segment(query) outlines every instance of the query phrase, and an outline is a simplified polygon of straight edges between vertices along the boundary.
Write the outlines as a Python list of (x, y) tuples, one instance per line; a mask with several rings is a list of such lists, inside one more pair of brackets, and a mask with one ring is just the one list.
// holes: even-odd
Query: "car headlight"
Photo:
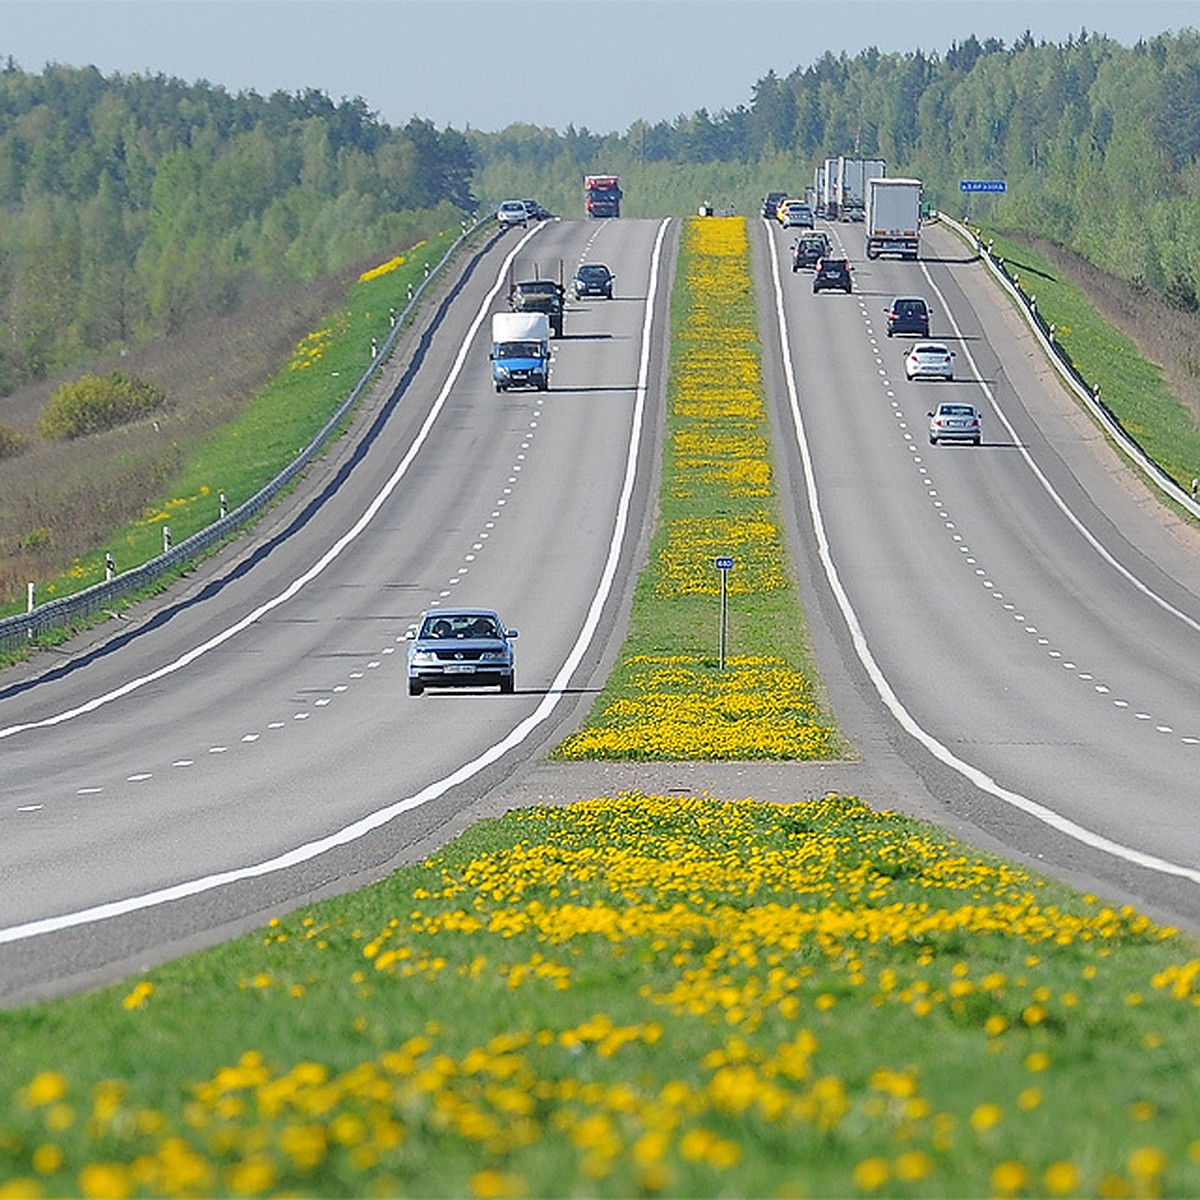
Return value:
[(510, 375), (510, 369), (505, 366), (498, 366), (496, 369), (496, 375), (502, 379), (507, 379)]
[(417, 665), (433, 665), (438, 661), (435, 652), (419, 650), (413, 653), (411, 660), (412, 664)]

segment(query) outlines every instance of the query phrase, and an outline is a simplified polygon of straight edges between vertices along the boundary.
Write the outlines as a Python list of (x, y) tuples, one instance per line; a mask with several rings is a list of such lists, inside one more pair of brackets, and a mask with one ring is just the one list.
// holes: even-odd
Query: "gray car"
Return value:
[(408, 690), (410, 695), (420, 696), (426, 688), (498, 686), (502, 694), (514, 691), (514, 656), (510, 642), (518, 636), (517, 630), (506, 628), (495, 610), (475, 608), (442, 608), (422, 612), (419, 623), (408, 630)]
[(977, 446), (981, 444), (981, 414), (972, 404), (960, 402), (943, 402), (938, 405), (936, 409), (928, 413), (929, 421), (929, 443), (935, 445), (940, 441), (968, 441)]

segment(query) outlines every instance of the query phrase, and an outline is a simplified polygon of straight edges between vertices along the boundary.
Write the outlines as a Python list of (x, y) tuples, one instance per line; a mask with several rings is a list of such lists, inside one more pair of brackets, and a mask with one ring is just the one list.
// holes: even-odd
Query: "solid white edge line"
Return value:
[[(428, 803), (482, 771), (527, 738), (552, 713), (565, 694), (565, 688), (591, 642), (612, 589), (629, 521), (646, 404), (654, 307), (659, 283), (662, 247), (671, 218), (661, 221), (655, 240), (643, 326), (636, 393), (624, 477), (605, 566), (580, 633), (537, 709), (504, 737), (473, 760), (413, 795), (379, 810), (323, 838), (315, 840), (257, 864), (237, 868), (82, 910), (0, 929), (0, 944), (17, 942), (154, 907), (207, 892), (232, 883), (257, 878), (296, 866), (361, 838), (404, 813)], [(497, 283), (471, 327), (449, 381), (440, 394), (435, 409), (440, 411), (469, 345), (499, 287)], [(368, 510), (372, 516), (412, 460), (419, 442), (425, 439), (434, 415), (433, 411), (404, 461)], [(291, 595), (316, 572), (310, 570), (280, 596)], [(502, 266), (501, 280), (513, 255), (521, 248), (519, 244)], [(359, 531), (369, 518), (365, 513), (354, 528)], [(230, 629), (244, 628), (248, 621), (242, 621)]]
[(1172, 862), (1125, 845), (1090, 830), (1022, 794), (1004, 788), (982, 770), (962, 760), (920, 726), (897, 697), (872, 654), (859, 621), (837, 571), (823, 521), (812, 462), (799, 404), (799, 392), (789, 351), (789, 338), (775, 242), (769, 241), (783, 367), (796, 440), (804, 472), (806, 490), (818, 553), (829, 585), (848, 628), (857, 656), (885, 705), (903, 729), (939, 761), (983, 791), (1082, 844), (1132, 864), (1200, 884), (1200, 870)]
[(993, 411), (1008, 433), (1015, 447), (1034, 476), (1052, 501), (1064, 516), (1107, 565), (1116, 571), (1137, 590), (1170, 615), (1178, 619), (1194, 631), (1200, 632), (1200, 623), (1162, 597), (1118, 561), (1085, 526), (1082, 521), (1070, 508), (1035, 462), (1001, 408), (991, 388), (982, 375), (961, 329), (955, 320), (944, 295), (933, 280), (926, 264), (922, 261), (921, 268), (931, 288), (938, 298), (973, 372), (974, 380), (986, 396)]

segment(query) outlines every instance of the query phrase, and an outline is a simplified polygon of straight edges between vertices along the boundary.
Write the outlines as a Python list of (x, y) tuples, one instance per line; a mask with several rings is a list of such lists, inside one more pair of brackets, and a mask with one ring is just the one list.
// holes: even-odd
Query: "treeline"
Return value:
[(463, 135), (415, 118), (398, 130), (380, 122), (359, 99), (335, 103), (319, 90), (263, 96), (158, 76), (103, 76), (93, 68), (50, 67), (38, 75), (22, 71), (9, 59), (0, 76), (0, 395), (104, 353), (178, 331), (188, 321), (232, 312), (248, 300), (326, 274), (389, 245), (405, 243), (452, 224), (472, 207), (473, 151)]
[(481, 163), (476, 185), (481, 194), (521, 193), (522, 180), (541, 179), (550, 202), (577, 214), (581, 174), (597, 168), (622, 174), (628, 214), (694, 210), (698, 201), (733, 201), (745, 212), (768, 187), (803, 188), (822, 159), (844, 153), (886, 159), (890, 174), (913, 174), (926, 181), (928, 198), (949, 212), (963, 212), (960, 180), (1001, 179), (1008, 185), (1004, 198), (973, 198), (971, 213), (1008, 230), (1035, 232), (1073, 250), (1115, 274), (1157, 291), (1180, 308), (1197, 308), (1200, 288), (1200, 34), (1190, 30), (1142, 41), (1131, 48), (1086, 31), (1062, 44), (1037, 43), (1028, 33), (1013, 43), (969, 38), (944, 52), (829, 54), (782, 77), (770, 74), (753, 85), (749, 104), (711, 114), (703, 109), (670, 122), (637, 122), (621, 135), (517, 126), (496, 134), (470, 133)]

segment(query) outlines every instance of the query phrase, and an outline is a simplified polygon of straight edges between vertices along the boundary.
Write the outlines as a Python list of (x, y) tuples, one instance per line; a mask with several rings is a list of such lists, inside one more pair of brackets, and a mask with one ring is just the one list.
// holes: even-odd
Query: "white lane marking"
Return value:
[(227, 641), (289, 600), (333, 563), (365, 530), (408, 471), (446, 404), (452, 387), (463, 369), (473, 340), (506, 280), (510, 266), (527, 241), (534, 235), (535, 229), (524, 236), (505, 257), (492, 290), (486, 295), (467, 333), (445, 382), (404, 457), (355, 523), (318, 559), (280, 592), (210, 639), (194, 647), (170, 663), (72, 708), (43, 719), (0, 728), (0, 740), (35, 728), (49, 728), (90, 712), (182, 669)]
[(426, 786), (419, 792), (375, 812), (323, 838), (301, 845), (267, 860), (70, 913), (0, 929), (0, 945), (17, 942), (159, 906), (220, 888), (226, 885), (269, 875), (311, 860), (334, 849), (352, 843), (403, 814), (427, 804), (475, 776), (526, 740), (540, 724), (547, 720), (564, 697), (568, 685), (596, 633), (604, 606), (611, 594), (630, 519), (645, 413), (654, 309), (659, 282), (663, 244), (670, 218), (661, 221), (653, 249), (642, 332), (637, 384), (623, 481), (604, 568), (577, 639), (535, 711), (516, 725), (505, 737), (447, 776)]
[[(782, 359), (795, 436), (804, 472), (806, 490), (818, 552), (830, 588), (845, 621), (857, 655), (882, 700), (902, 728), (938, 760), (982, 790), (1078, 842), (1122, 860), (1150, 870), (1200, 883), (1200, 870), (1154, 856), (1098, 834), (1022, 794), (1004, 788), (983, 771), (962, 760), (921, 727), (899, 700), (872, 654), (858, 618), (838, 574), (823, 519), (799, 398), (799, 391), (789, 351), (789, 339), (777, 255), (770, 254)], [(1019, 447), (1026, 461), (1066, 515), (1103, 557), (1128, 577), (1128, 573), (1108, 555), (1058, 497), (1023, 447)], [(1137, 581), (1133, 583), (1170, 611), (1177, 612)], [(1020, 444), (1014, 430), (1004, 421), (1015, 443)], [(1004, 420), (989, 390), (988, 394), (998, 415)], [(944, 311), (949, 311), (943, 296), (938, 292)], [(1190, 625), (1191, 618), (1177, 614)], [(971, 359), (972, 368), (978, 377), (978, 369)]]
[(1007, 431), (1014, 445), (1037, 480), (1056, 506), (1077, 531), (1102, 559), (1135, 588), (1166, 612), (1180, 620), (1194, 631), (1200, 632), (1200, 623), (1162, 597), (1114, 558), (1069, 507), (1034, 461), (1030, 453), (1007, 418), (974, 359), (968, 342), (954, 318), (945, 297), (932, 278), (926, 265), (922, 261), (921, 270), (937, 296), (969, 363), (976, 382), (987, 398), (992, 409)]

